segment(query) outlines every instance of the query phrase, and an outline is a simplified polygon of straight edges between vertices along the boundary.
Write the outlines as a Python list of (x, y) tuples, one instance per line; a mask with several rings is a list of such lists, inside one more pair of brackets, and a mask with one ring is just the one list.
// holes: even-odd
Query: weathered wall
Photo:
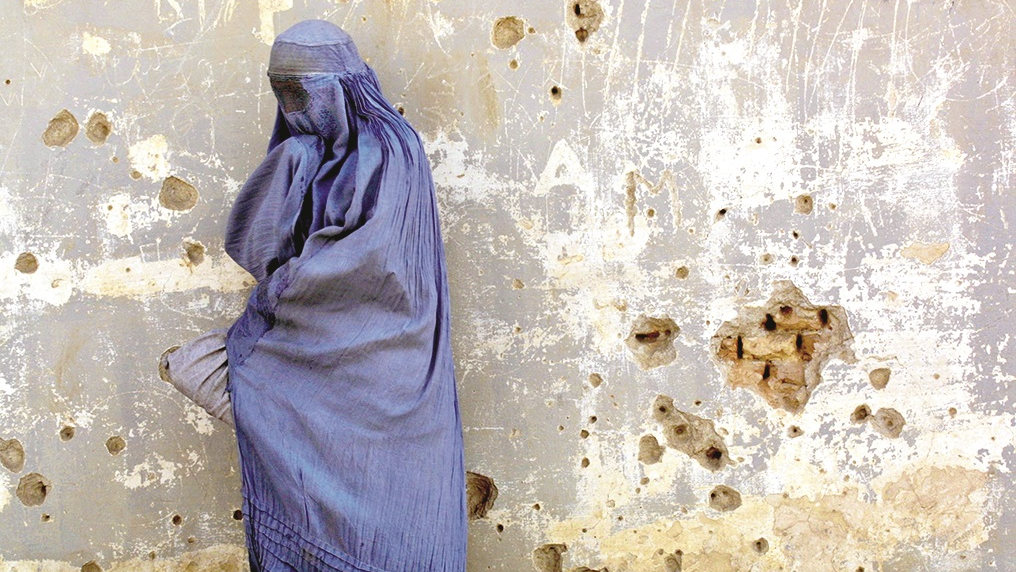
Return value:
[(264, 75), (272, 34), (303, 18), (326, 17), (348, 30), (427, 145), (440, 199), (452, 286), (454, 339), (469, 470), (492, 478), (499, 492), (486, 516), (471, 523), (470, 570), (605, 568), (611, 570), (1013, 570), (1013, 303), (1012, 228), (1016, 166), (1016, 12), (1005, 0), (876, 0), (691, 2), (592, 0), (561, 2), (202, 0), (28, 1), (3, 3), (0, 162), (0, 548), (0, 569), (219, 569), (244, 565), (234, 435), (158, 379), (155, 360), (165, 348), (237, 317), (252, 281), (221, 250), (225, 217), (242, 182), (262, 156), (276, 105)]

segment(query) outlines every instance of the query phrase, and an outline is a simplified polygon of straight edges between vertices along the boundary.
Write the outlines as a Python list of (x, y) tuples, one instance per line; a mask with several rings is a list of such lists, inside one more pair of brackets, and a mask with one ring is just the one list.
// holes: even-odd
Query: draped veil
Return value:
[(240, 452), (246, 537), (252, 570), (465, 571), (466, 517), (462, 435), (449, 336), (449, 306), (444, 254), (430, 167), (418, 135), (383, 96), (375, 72), (362, 60), (347, 33), (327, 22), (313, 19), (293, 26), (275, 39), (268, 74), (280, 105), (266, 156), (241, 189), (227, 221), (226, 252), (257, 279), (244, 313), (226, 332), (229, 392)]

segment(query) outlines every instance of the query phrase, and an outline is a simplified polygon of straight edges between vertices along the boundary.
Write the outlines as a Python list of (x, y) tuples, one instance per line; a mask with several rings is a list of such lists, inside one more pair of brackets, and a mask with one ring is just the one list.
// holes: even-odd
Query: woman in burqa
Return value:
[(254, 571), (307, 570), (374, 572), (465, 570), (467, 526), (462, 435), (449, 336), (449, 306), (444, 255), (431, 172), (419, 136), (382, 95), (375, 72), (361, 59), (350, 37), (335, 25), (317, 19), (299, 23), (278, 36), (272, 47), (268, 75), (280, 106), (266, 156), (241, 189), (227, 221), (225, 251), (258, 280), (244, 312), (230, 328), (210, 331), (162, 354), (159, 374), (213, 415), (235, 426), (242, 472), (243, 513), (250, 564)]

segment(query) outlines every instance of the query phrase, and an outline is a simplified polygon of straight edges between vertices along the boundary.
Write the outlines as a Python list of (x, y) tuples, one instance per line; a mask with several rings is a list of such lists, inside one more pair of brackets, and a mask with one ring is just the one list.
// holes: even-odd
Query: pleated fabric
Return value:
[(257, 279), (244, 313), (227, 331), (228, 385), (239, 449), (247, 546), (252, 570), (425, 571), (465, 571), (467, 529), (462, 434), (449, 334), (449, 302), (444, 253), (430, 168), (418, 135), (383, 96), (375, 72), (363, 62), (348, 35), (327, 21), (311, 20), (293, 26), (275, 39), (268, 74), (280, 105), (266, 157), (243, 186), (228, 219), (225, 251)]

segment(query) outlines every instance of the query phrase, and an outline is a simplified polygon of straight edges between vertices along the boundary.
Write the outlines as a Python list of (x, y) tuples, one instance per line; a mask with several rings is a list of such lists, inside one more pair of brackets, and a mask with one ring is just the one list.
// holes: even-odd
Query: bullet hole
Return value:
[(797, 256), (792, 256), (789, 260), (791, 266), (795, 267), (799, 265), (799, 260)]
[(652, 208), (648, 208), (646, 212), (646, 217), (651, 218), (655, 217), (656, 211)]
[(182, 243), (184, 261), (190, 266), (195, 266), (201, 264), (205, 258), (206, 248), (201, 242), (191, 239), (185, 239)]
[(510, 69), (514, 70), (518, 69), (519, 65), (519, 62), (515, 59), (511, 59), (508, 64)]
[(198, 199), (198, 193), (195, 187), (189, 183), (175, 176), (170, 176), (164, 180), (159, 196), (159, 201), (162, 206), (170, 210), (183, 211), (189, 210), (195, 206)]
[(24, 252), (19, 254), (15, 262), (15, 269), (20, 272), (27, 274), (33, 273), (37, 271), (39, 266), (38, 260), (35, 255), (30, 252)]
[(597, 373), (591, 373), (588, 377), (588, 382), (593, 388), (597, 388), (603, 383), (603, 379), (601, 374)]
[(7, 440), (0, 438), (0, 465), (14, 473), (18, 473), (24, 468), (25, 460), (25, 452), (23, 446), (18, 439), (14, 438)]
[(238, 521), (242, 520), (243, 516), (242, 510), (238, 509), (235, 509), (232, 514), (232, 518), (237, 521)]
[(6, 79), (5, 81), (5, 85), (9, 85), (11, 84), (11, 80), (10, 79)]
[(589, 417), (589, 422), (592, 423), (596, 423), (598, 419), (597, 416), (594, 415)]
[(119, 162), (119, 158), (117, 156), (113, 156), (112, 158), (111, 156), (111, 160), (114, 164)]
[(487, 513), (493, 506), (498, 494), (498, 490), (494, 482), (491, 478), (481, 474), (467, 471), (466, 476), (467, 508), (470, 520), (480, 519), (485, 517)]
[(130, 173), (131, 178), (136, 180), (141, 178), (143, 176), (140, 172), (136, 170), (132, 170)]
[(570, 0), (569, 4), (571, 8), (567, 13), (567, 21), (569, 25), (574, 31), (576, 39), (581, 43), (586, 42), (590, 35), (596, 32), (599, 28), (602, 22), (604, 15), (603, 11), (597, 0)]
[(40, 506), (45, 500), (47, 495), (52, 487), (52, 483), (40, 474), (33, 472), (22, 477), (16, 490), (16, 494), (19, 500), (26, 506)]
[(675, 274), (676, 278), (681, 279), (685, 279), (689, 276), (690, 272), (689, 268), (686, 266), (682, 266), (676, 269)]
[(769, 264), (771, 263), (773, 259), (772, 255), (768, 253), (765, 253), (761, 255), (760, 260), (763, 264)]
[(42, 136), (43, 142), (50, 147), (61, 146), (66, 146), (77, 134), (79, 130), (79, 125), (75, 117), (68, 110), (63, 109), (49, 121), (48, 125)]
[(559, 431), (563, 431), (564, 430), (564, 426), (563, 425), (559, 425), (558, 428)]
[(863, 423), (867, 421), (871, 415), (871, 410), (865, 403), (856, 407), (852, 413), (850, 417), (851, 422), (856, 424)]
[(550, 88), (550, 99), (555, 105), (559, 104), (562, 98), (562, 90), (559, 86), (555, 85)]
[(89, 117), (86, 123), (85, 133), (87, 138), (95, 144), (98, 145), (104, 144), (112, 130), (111, 125), (106, 115), (101, 112), (94, 112)]
[(769, 545), (768, 541), (763, 536), (754, 541), (753, 546), (754, 550), (759, 554), (763, 554), (767, 553), (769, 549)]
[(646, 370), (666, 365), (674, 361), (677, 355), (673, 342), (680, 330), (676, 323), (668, 317), (648, 317), (643, 315), (637, 319), (626, 341), (633, 358), (642, 370)]
[(157, 556), (156, 552), (154, 551), (150, 551), (148, 555), (148, 556), (150, 560), (154, 560)]
[(533, 550), (532, 555), (532, 561), (533, 565), (538, 572), (562, 572), (562, 554), (568, 550), (566, 544), (544, 544)]
[(887, 368), (878, 368), (869, 372), (869, 379), (872, 386), (876, 389), (880, 390), (885, 388), (890, 380), (891, 370)]
[(187, 539), (187, 543), (189, 544), (193, 544), (197, 541), (196, 537), (192, 536), (189, 536)]
[(64, 426), (59, 432), (60, 439), (63, 441), (68, 441), (74, 437), (75, 433), (75, 428), (71, 426)]
[(813, 209), (813, 201), (811, 196), (807, 194), (796, 196), (795, 201), (795, 212), (799, 214), (808, 215), (812, 213)]
[(734, 510), (741, 506), (742, 502), (740, 493), (734, 489), (724, 485), (718, 485), (709, 493), (709, 506), (713, 509), (722, 512), (726, 512)]
[(583, 429), (583, 430), (580, 431), (580, 436), (583, 440), (584, 439), (588, 438), (590, 434), (588, 430)]
[(906, 421), (903, 417), (897, 410), (890, 408), (880, 408), (871, 418), (871, 424), (877, 432), (889, 438), (898, 438), (901, 434)]
[(828, 208), (831, 210), (836, 210), (837, 206), (835, 203), (829, 203)]
[(791, 234), (794, 239), (799, 239), (800, 235), (798, 231), (794, 230)]
[(532, 507), (533, 509), (538, 511), (541, 510), (541, 506), (539, 503), (535, 503)]
[(660, 460), (664, 451), (664, 447), (660, 445), (656, 437), (652, 435), (643, 435), (639, 442), (638, 460), (644, 464), (648, 465), (658, 463)]
[(126, 442), (122, 437), (118, 436), (113, 436), (106, 440), (105, 444), (108, 451), (111, 455), (117, 455), (124, 450), (126, 446)]
[(714, 219), (718, 221), (724, 218), (727, 213), (727, 209), (726, 208), (722, 208), (717, 211), (717, 212)]
[(588, 458), (584, 457), (581, 460), (580, 464), (582, 468), (586, 468), (590, 465), (590, 461)]
[(789, 438), (796, 438), (803, 435), (803, 431), (800, 427), (795, 425), (791, 425), (788, 429), (787, 433)]
[(179, 526), (181, 525), (183, 520), (182, 516), (178, 514), (174, 514), (171, 518), (172, 525)]
[(948, 410), (948, 412), (951, 417), (955, 417), (956, 416), (958, 412), (956, 408), (954, 407), (950, 407)]
[(511, 287), (514, 289), (522, 289), (524, 288), (524, 284), (521, 280), (517, 279), (513, 279), (512, 282)]
[(47, 513), (43, 513), (40, 518), (41, 522), (45, 523), (46, 522), (50, 522), (52, 519), (51, 515)]
[(674, 553), (667, 555), (663, 560), (663, 564), (664, 572), (681, 572), (683, 565), (683, 553), (679, 550)]
[(772, 297), (761, 307), (743, 307), (735, 319), (722, 324), (713, 337), (713, 346), (731, 386), (747, 388), (761, 396), (772, 406), (794, 413), (800, 412), (821, 380), (821, 370), (828, 358), (835, 357), (848, 361), (854, 360), (850, 345), (852, 339), (844, 310), (836, 305), (816, 309), (790, 281), (775, 282)]
[(102, 572), (103, 569), (94, 560), (85, 563), (81, 567), (81, 572)]
[(491, 37), (492, 44), (499, 49), (503, 50), (511, 47), (515, 45), (525, 37), (525, 29), (524, 22), (519, 18), (512, 16), (498, 18), (494, 23), (492, 28)]
[(504, 525), (500, 523), (498, 523), (495, 528), (496, 528), (497, 532), (500, 533), (504, 531)]
[(403, 106), (401, 105), (400, 105), (396, 107), (396, 111), (402, 116), (405, 116), (405, 110)]
[(726, 448), (722, 438), (716, 431), (712, 421), (675, 409), (672, 398), (660, 394), (654, 401), (652, 410), (654, 419), (661, 425), (667, 446), (685, 454), (694, 459), (702, 466), (712, 471), (717, 471), (729, 463)]

